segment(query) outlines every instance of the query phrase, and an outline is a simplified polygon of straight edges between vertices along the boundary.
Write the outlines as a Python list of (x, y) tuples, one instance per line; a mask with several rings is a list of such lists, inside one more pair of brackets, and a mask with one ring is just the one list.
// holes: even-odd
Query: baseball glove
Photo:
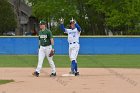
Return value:
[(53, 50), (51, 50), (49, 56), (50, 57), (52, 57), (55, 53), (55, 51)]

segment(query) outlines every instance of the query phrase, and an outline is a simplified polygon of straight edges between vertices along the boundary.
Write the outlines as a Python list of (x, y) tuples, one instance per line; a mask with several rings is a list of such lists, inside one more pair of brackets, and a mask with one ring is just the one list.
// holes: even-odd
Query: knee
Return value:
[(51, 64), (54, 64), (53, 60), (49, 60), (50, 65)]
[(71, 60), (72, 61), (77, 59), (73, 57), (70, 58)]
[(76, 63), (76, 60), (72, 60), (72, 63)]

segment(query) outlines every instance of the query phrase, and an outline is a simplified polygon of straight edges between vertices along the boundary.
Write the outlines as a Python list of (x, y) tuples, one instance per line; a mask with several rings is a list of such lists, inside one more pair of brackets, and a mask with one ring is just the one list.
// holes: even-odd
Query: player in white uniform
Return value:
[(61, 30), (65, 32), (63, 33), (67, 33), (68, 35), (69, 50), (69, 55), (71, 62), (71, 74), (74, 74), (75, 76), (79, 75), (79, 73), (77, 67), (77, 60), (76, 60), (78, 55), (79, 49), (80, 48), (79, 39), (81, 31), (81, 27), (77, 24), (75, 20), (71, 19), (73, 20), (70, 20), (70, 29), (67, 29), (65, 28), (63, 22), (64, 24), (64, 19), (61, 18), (60, 21), (61, 25), (60, 26)]

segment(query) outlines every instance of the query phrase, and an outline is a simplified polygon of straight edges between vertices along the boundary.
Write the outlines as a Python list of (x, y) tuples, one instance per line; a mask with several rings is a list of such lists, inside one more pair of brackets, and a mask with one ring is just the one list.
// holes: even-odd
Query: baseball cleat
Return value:
[(50, 77), (55, 77), (56, 75), (56, 73), (51, 73)]
[(35, 72), (32, 73), (33, 76), (39, 77), (39, 73), (35, 71)]
[(76, 73), (72, 71), (70, 72), (68, 73), (70, 74), (74, 74)]
[(77, 72), (76, 71), (75, 76), (78, 76), (79, 74), (79, 72)]

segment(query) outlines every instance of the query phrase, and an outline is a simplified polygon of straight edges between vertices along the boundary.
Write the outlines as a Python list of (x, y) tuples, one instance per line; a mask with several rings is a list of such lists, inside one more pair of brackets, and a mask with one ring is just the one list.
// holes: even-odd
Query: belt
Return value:
[(47, 46), (51, 46), (49, 45), (42, 45), (40, 46), (46, 47)]
[(78, 43), (79, 44), (78, 42), (72, 42), (68, 44), (74, 44)]

